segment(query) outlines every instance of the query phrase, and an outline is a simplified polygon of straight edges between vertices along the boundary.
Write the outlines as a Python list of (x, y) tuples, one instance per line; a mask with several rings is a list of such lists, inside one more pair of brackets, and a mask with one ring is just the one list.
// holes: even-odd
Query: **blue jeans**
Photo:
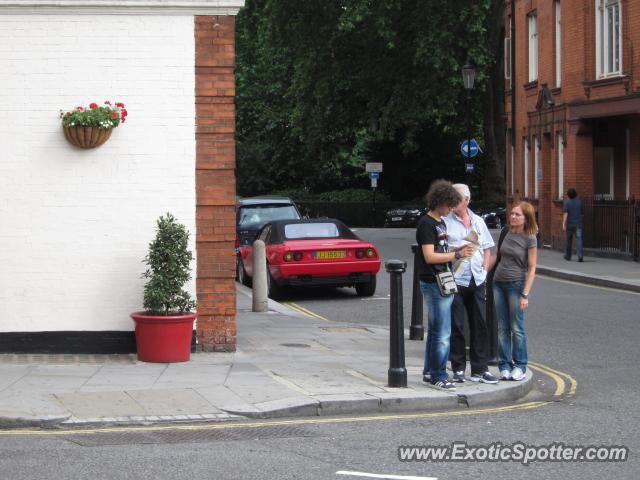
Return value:
[(449, 379), (446, 370), (446, 365), (450, 351), (451, 323), (451, 308), (453, 301), (453, 296), (442, 297), (437, 283), (429, 283), (420, 281), (420, 286), (423, 296), (428, 318), (428, 327), (425, 351), (425, 360), (423, 374), (430, 373), (432, 382)]
[(576, 240), (576, 253), (579, 258), (583, 258), (583, 231), (582, 226), (569, 224), (566, 228), (566, 237), (565, 258), (570, 259), (572, 255), (572, 249), (573, 237), (575, 234)]
[(525, 373), (528, 361), (524, 320), (524, 311), (520, 309), (520, 300), (524, 285), (524, 281), (503, 282), (495, 281), (493, 285), (494, 304), (498, 329), (498, 349), (499, 369), (511, 371), (516, 366)]

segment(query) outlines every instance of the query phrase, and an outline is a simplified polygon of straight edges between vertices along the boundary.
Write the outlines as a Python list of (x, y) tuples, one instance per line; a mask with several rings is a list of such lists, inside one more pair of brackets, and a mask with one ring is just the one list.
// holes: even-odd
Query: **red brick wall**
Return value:
[[(549, 245), (561, 236), (561, 204), (557, 199), (558, 182), (557, 161), (557, 133), (561, 133), (567, 142), (564, 151), (564, 191), (573, 186), (585, 197), (593, 194), (593, 125), (590, 120), (570, 123), (567, 118), (571, 103), (592, 101), (640, 94), (640, 4), (640, 0), (622, 0), (623, 47), (623, 72), (626, 77), (612, 81), (596, 82), (595, 36), (595, 0), (561, 0), (562, 18), (561, 59), (562, 82), (560, 88), (556, 88), (555, 65), (555, 2), (551, 0), (514, 0), (515, 4), (516, 78), (512, 79), (513, 87), (505, 100), (510, 103), (512, 94), (516, 100), (515, 189), (511, 198), (524, 199), (524, 141), (528, 134), (533, 148), (533, 136), (540, 133), (537, 128), (529, 129), (537, 120), (536, 101), (545, 83), (552, 92), (555, 100), (554, 123), (541, 135), (542, 145), (540, 160), (543, 170), (538, 199), (534, 199), (534, 149), (529, 150), (529, 199), (536, 207), (541, 225), (542, 242)], [(637, 198), (640, 194), (640, 115), (624, 117), (621, 122), (611, 120), (610, 128), (619, 129), (624, 137), (626, 128), (630, 128), (630, 193)], [(537, 15), (538, 47), (538, 82), (528, 83), (528, 14), (535, 11)], [(621, 145), (626, 145), (626, 140), (616, 137), (616, 166), (615, 194), (617, 199), (626, 192), (626, 179), (617, 177), (626, 169), (626, 149), (621, 149)], [(507, 0), (505, 4), (505, 19), (509, 18), (512, 2)], [(506, 125), (511, 126), (511, 104), (505, 107), (508, 117)], [(510, 192), (510, 168), (507, 173), (507, 191)], [(511, 153), (508, 149), (506, 158), (509, 167)]]
[(234, 74), (235, 56), (235, 16), (197, 16), (195, 20), (196, 64), (196, 230), (197, 270), (196, 285), (199, 316), (197, 326), (199, 349), (203, 351), (235, 351), (236, 345), (235, 260), (234, 244), (235, 240), (235, 82)]

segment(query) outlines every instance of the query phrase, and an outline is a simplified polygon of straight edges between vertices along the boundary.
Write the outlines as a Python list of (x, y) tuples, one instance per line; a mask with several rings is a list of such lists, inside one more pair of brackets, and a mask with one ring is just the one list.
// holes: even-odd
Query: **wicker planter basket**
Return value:
[(105, 143), (110, 137), (112, 132), (112, 128), (102, 129), (96, 127), (78, 126), (72, 126), (70, 127), (63, 127), (65, 137), (71, 144), (80, 148), (88, 149), (97, 147)]

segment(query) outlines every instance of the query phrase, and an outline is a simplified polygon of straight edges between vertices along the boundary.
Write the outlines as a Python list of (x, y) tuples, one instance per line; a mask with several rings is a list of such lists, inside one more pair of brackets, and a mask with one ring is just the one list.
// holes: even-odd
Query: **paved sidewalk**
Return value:
[(26, 426), (99, 424), (174, 421), (219, 421), (242, 417), (262, 418), (453, 409), (508, 402), (524, 396), (533, 385), (530, 372), (524, 382), (502, 382), (497, 385), (465, 383), (454, 393), (436, 391), (421, 382), (424, 342), (407, 340), (405, 344), (409, 385), (406, 389), (386, 388), (388, 361), (388, 329), (311, 319), (271, 301), (269, 313), (251, 313), (250, 290), (238, 285), (238, 351), (234, 353), (193, 354), (190, 362), (170, 364), (139, 363), (134, 355), (93, 356), (89, 355), (0, 355), (0, 426)]
[(584, 262), (578, 262), (575, 256), (569, 261), (565, 260), (562, 252), (549, 249), (539, 249), (537, 272), (541, 274), (577, 282), (631, 291), (640, 292), (640, 262), (587, 256), (583, 258)]

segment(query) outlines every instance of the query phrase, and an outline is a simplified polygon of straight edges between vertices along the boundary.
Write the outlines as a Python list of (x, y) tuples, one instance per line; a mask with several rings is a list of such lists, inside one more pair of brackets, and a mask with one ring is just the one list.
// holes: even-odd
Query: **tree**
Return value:
[(473, 99), (473, 122), (475, 135), (483, 140), (483, 118), (481, 105), (495, 59), (487, 40), (491, 32), (486, 25), (493, 4), (490, 0), (445, 2), (433, 0), (329, 0), (302, 2), (294, 0), (248, 0), (238, 19), (238, 174), (241, 193), (262, 193), (277, 188), (302, 186), (312, 191), (368, 185), (363, 164), (368, 160), (383, 161), (385, 170), (380, 185), (394, 196), (411, 198), (424, 193), (430, 180), (439, 175), (461, 180), (463, 163), (458, 151), (458, 141), (466, 136), (466, 99), (459, 70), (469, 55), (475, 59), (478, 69), (477, 89)]

